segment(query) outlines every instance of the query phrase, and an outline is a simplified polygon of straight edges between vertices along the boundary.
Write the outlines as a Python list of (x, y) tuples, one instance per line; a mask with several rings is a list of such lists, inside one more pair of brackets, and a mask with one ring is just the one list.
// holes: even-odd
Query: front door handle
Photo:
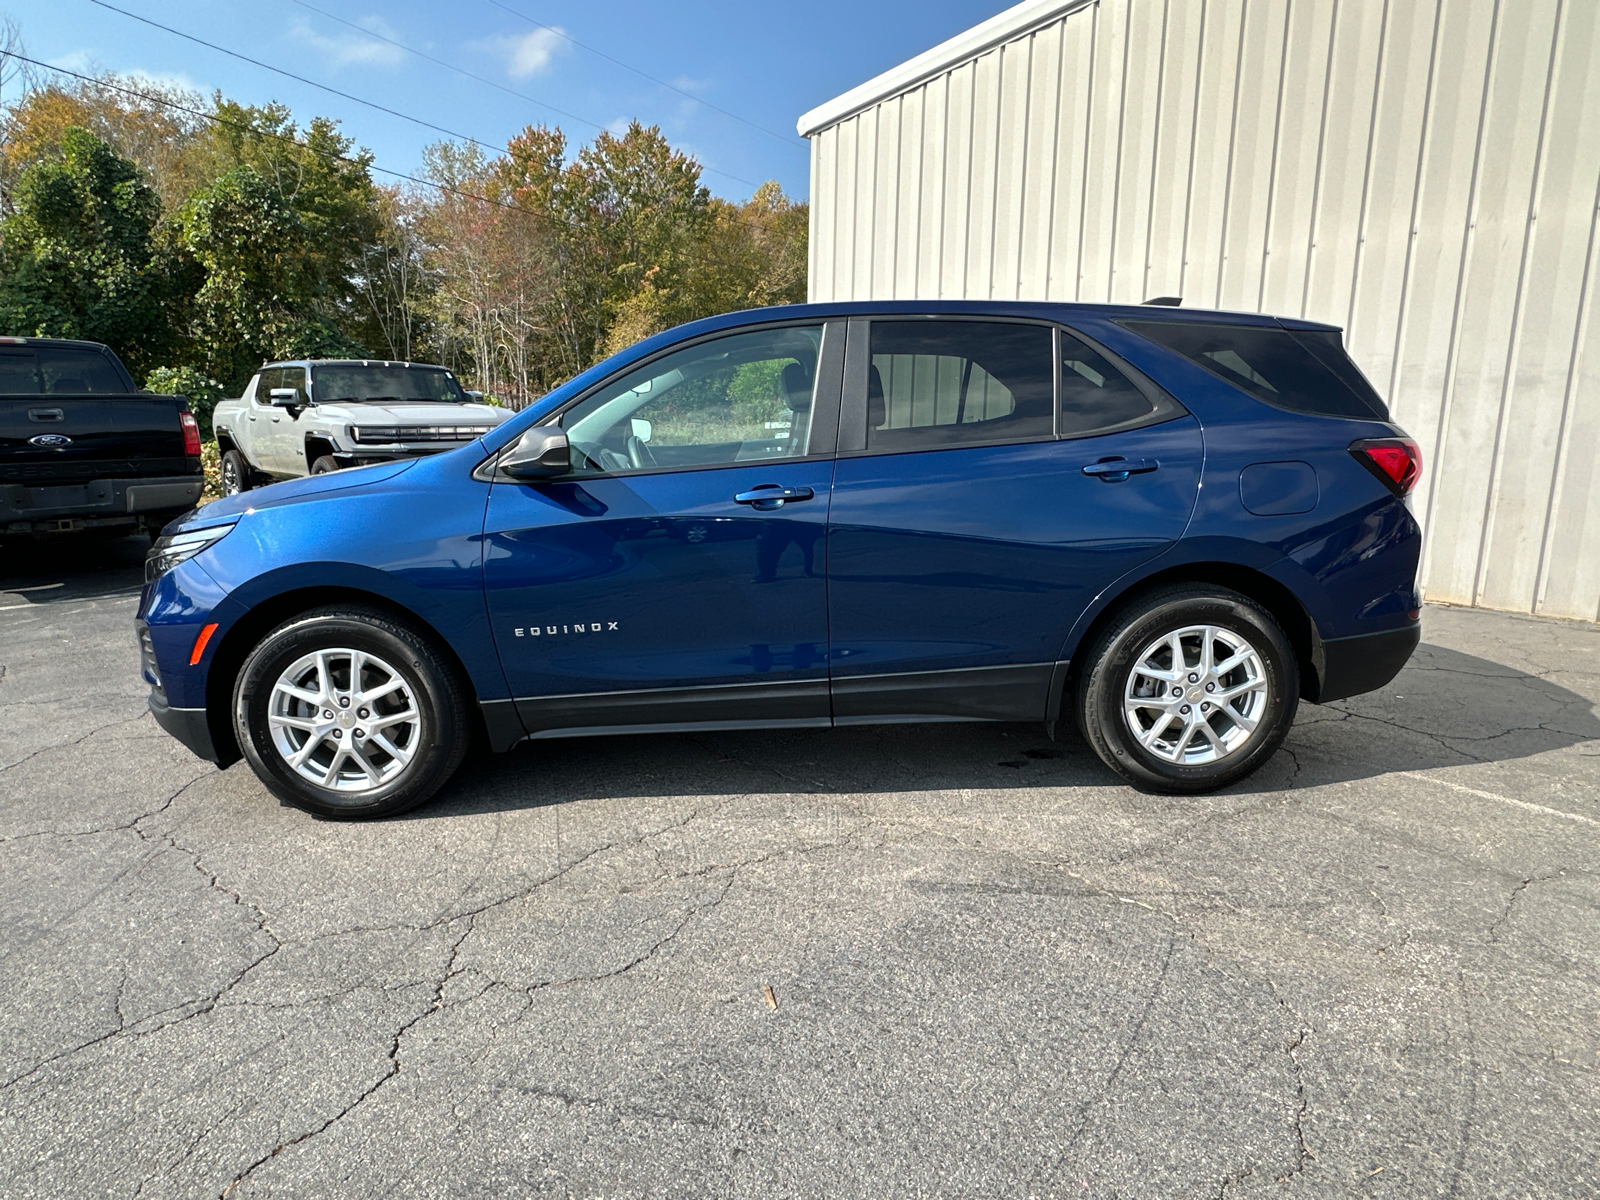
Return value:
[(815, 493), (811, 487), (798, 487), (786, 488), (771, 483), (735, 495), (734, 499), (737, 503), (750, 505), (760, 511), (771, 511), (781, 508), (787, 501), (799, 501), (812, 499)]
[(1126, 480), (1130, 475), (1152, 472), (1159, 468), (1159, 460), (1149, 459), (1137, 459), (1131, 460), (1119, 457), (1103, 459), (1095, 463), (1082, 466), (1082, 473), (1087, 476), (1098, 477), (1105, 482), (1120, 482)]

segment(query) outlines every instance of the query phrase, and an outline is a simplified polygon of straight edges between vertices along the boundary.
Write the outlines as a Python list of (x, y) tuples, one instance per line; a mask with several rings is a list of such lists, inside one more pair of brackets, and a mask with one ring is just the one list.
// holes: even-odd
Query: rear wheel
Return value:
[(237, 739), (256, 774), (274, 795), (318, 815), (346, 819), (395, 815), (425, 802), (448, 780), (459, 764), (470, 739), (465, 692), (452, 666), (431, 640), (380, 610), (357, 607), (328, 607), (303, 614), (277, 627), (251, 652), (241, 671), (233, 699)]
[(1175, 793), (1195, 793), (1221, 788), (1252, 773), (1276, 751), (1294, 720), (1299, 692), (1298, 665), (1285, 633), (1267, 610), (1240, 593), (1206, 585), (1182, 585), (1155, 592), (1123, 612), (1094, 642), (1079, 682), (1077, 712), (1084, 737), (1108, 766), (1139, 786)]
[(334, 472), (341, 469), (341, 464), (332, 455), (324, 455), (315, 459), (311, 465), (310, 474), (317, 475)]
[(250, 489), (252, 485), (252, 476), (248, 464), (237, 449), (229, 449), (221, 455), (220, 466), (222, 489), (224, 496), (235, 495)]

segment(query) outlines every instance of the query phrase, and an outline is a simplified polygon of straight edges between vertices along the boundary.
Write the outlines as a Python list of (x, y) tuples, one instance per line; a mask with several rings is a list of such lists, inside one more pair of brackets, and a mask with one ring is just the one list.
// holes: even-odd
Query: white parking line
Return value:
[(1425, 781), (1459, 792), (1521, 808), (1533, 812), (1594, 826), (1600, 827), (1600, 820), (1586, 816), (1470, 787), (1423, 774), (1418, 772), (1402, 771), (1395, 774)]

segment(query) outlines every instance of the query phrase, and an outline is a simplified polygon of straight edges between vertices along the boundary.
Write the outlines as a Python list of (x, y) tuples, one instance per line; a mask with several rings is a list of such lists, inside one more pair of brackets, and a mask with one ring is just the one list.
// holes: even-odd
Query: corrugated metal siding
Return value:
[(1433, 599), (1600, 620), (1600, 319), (1600, 7), (1591, 0), (1099, 0), (820, 131), (812, 140), (812, 298), (973, 297), (1136, 301), (1158, 294), (1181, 294), (1189, 304), (1299, 315), (1343, 325), (1353, 354), (1423, 446), (1429, 467), (1415, 504), (1428, 532), (1423, 584)]

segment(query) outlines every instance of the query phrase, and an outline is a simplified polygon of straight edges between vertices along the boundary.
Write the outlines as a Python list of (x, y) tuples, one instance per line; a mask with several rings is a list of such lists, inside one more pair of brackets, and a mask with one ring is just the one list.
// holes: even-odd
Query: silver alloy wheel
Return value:
[(1174, 630), (1150, 642), (1136, 658), (1125, 687), (1124, 718), (1131, 734), (1148, 752), (1177, 765), (1207, 765), (1237, 753), (1253, 736), (1270, 700), (1270, 687), (1262, 659), (1254, 647), (1235, 630), (1213, 625), (1193, 625)]
[(408, 769), (420, 745), (421, 721), (413, 690), (396, 669), (382, 659), (361, 650), (338, 648), (307, 653), (284, 670), (273, 687), (267, 717), (273, 745), (291, 769), (320, 787), (345, 793), (365, 793), (394, 782)]

